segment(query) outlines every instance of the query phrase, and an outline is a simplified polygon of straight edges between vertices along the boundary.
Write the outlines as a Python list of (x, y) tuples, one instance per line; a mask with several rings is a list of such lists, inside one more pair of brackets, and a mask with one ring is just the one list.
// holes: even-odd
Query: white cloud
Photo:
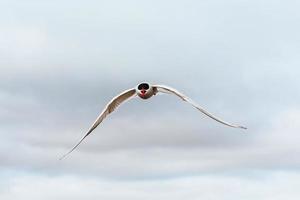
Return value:
[(162, 200), (169, 199), (175, 200), (184, 199), (194, 200), (203, 199), (236, 200), (242, 199), (271, 200), (296, 200), (300, 195), (298, 188), (300, 183), (300, 174), (296, 172), (276, 171), (278, 172), (257, 172), (257, 174), (261, 173), (260, 178), (256, 178), (235, 174), (229, 176), (225, 174), (207, 175), (170, 179), (136, 180), (129, 181), (123, 180), (108, 180), (95, 177), (65, 176), (55, 177), (57, 176), (27, 175), (11, 177), (5, 180), (5, 185), (0, 185), (0, 198), (3, 200), (17, 200), (22, 199), (39, 200), (58, 199), (56, 200), (69, 199), (105, 199), (110, 200), (125, 199), (123, 200), (154, 199)]
[(31, 67), (26, 63), (29, 61), (35, 63), (38, 58), (42, 55), (44, 50), (45, 50), (48, 43), (47, 33), (39, 27), (31, 26), (33, 27), (27, 26), (23, 26), (19, 24), (18, 26), (5, 27), (1, 27), (0, 38), (1, 63), (6, 64), (13, 65), (17, 64), (20, 68), (22, 62), (24, 67)]

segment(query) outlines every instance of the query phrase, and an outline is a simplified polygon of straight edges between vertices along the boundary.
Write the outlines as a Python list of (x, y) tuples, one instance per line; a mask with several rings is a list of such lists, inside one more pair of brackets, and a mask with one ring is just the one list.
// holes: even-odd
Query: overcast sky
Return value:
[[(300, 36), (300, 1), (259, 0), (165, 1), (114, 0), (110, 1), (73, 1), (2, 0), (0, 7), (0, 200), (96, 199), (115, 200), (185, 199), (238, 200), (242, 199), (269, 200), (295, 200), (300, 198), (300, 134)], [(111, 115), (66, 159), (59, 162), (58, 158), (68, 151), (83, 135), (109, 100), (122, 91), (135, 86), (141, 81), (172, 86), (188, 96), (212, 113), (226, 121), (247, 126), (248, 130), (229, 128), (210, 119), (174, 96), (160, 95), (147, 101), (135, 99), (125, 103)]]

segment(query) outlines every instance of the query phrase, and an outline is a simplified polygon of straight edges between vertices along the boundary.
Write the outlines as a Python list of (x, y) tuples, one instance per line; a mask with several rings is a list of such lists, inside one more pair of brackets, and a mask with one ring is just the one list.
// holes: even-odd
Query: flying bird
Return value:
[(148, 83), (142, 83), (133, 88), (125, 91), (113, 98), (106, 106), (87, 132), (72, 149), (61, 157), (60, 159), (62, 159), (75, 150), (75, 149), (104, 119), (111, 113), (122, 103), (132, 98), (137, 96), (144, 100), (148, 99), (152, 97), (158, 93), (163, 93), (170, 94), (174, 95), (178, 97), (182, 100), (189, 103), (194, 107), (204, 114), (220, 123), (221, 123), (230, 127), (237, 128), (247, 129), (246, 127), (232, 124), (224, 121), (214, 116), (205, 110), (190, 99), (175, 89), (172, 88), (167, 86), (161, 85), (152, 85)]

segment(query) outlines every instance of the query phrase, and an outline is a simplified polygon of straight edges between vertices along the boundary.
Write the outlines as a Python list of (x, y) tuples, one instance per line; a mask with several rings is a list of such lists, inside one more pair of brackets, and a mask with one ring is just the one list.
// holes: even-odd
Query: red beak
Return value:
[(146, 90), (141, 90), (141, 95), (144, 96), (146, 92)]

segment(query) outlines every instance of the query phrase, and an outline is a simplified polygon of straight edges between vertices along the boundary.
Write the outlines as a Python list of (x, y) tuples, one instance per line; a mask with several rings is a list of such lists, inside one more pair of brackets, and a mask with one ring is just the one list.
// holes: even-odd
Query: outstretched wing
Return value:
[(107, 115), (111, 113), (122, 103), (132, 97), (136, 95), (136, 90), (134, 89), (131, 89), (127, 90), (115, 97), (109, 102), (101, 113), (93, 124), (87, 132), (73, 148), (68, 152), (61, 157), (60, 160), (62, 159), (72, 152), (87, 136), (102, 122)]
[(190, 99), (176, 90), (167, 86), (157, 85), (153, 85), (153, 87), (157, 89), (158, 92), (161, 92), (169, 94), (173, 94), (177, 96), (183, 100), (189, 103), (197, 109), (209, 117), (223, 124), (234, 128), (238, 128), (247, 129), (246, 127), (237, 125), (231, 124), (220, 119), (214, 116), (205, 110)]

